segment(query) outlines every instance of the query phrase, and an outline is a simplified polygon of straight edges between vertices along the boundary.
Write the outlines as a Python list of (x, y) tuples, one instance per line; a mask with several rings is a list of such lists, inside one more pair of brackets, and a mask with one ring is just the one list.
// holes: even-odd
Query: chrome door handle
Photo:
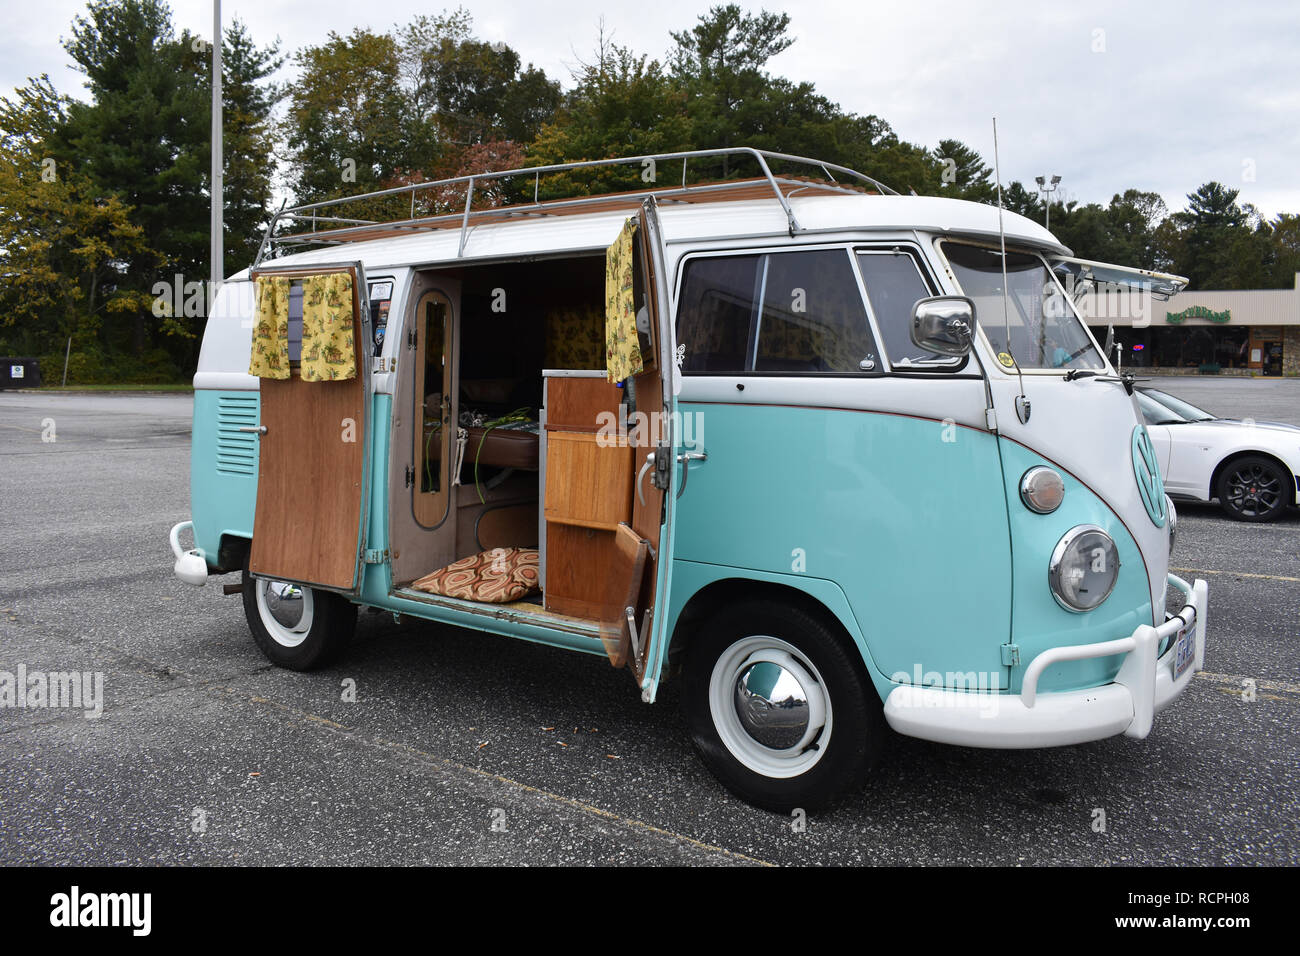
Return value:
[(267, 434), (267, 426), (262, 425), (260, 426), (249, 426), (239, 427), (237, 430), (241, 432), (254, 433), (261, 435)]
[(707, 452), (699, 451), (701, 452), (685, 452), (677, 456), (677, 461), (683, 464), (682, 473), (682, 481), (677, 493), (679, 499), (686, 487), (689, 474), (689, 463), (692, 461), (698, 461), (705, 462), (708, 458)]
[(642, 485), (644, 477), (648, 471), (654, 467), (656, 462), (655, 453), (653, 451), (647, 454), (646, 462), (640, 469), (637, 476), (636, 483), (637, 496), (642, 508), (647, 504), (643, 494)]

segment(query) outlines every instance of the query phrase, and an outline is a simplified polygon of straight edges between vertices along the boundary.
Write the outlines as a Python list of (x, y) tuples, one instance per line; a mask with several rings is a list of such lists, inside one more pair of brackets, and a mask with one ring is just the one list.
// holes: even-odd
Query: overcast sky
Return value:
[[(1300, 209), (1300, 5), (1293, 0), (1213, 2), (995, 2), (832, 0), (814, 3), (768, 1), (767, 8), (789, 12), (795, 45), (768, 64), (772, 72), (812, 84), (847, 111), (882, 116), (906, 140), (932, 146), (947, 136), (965, 141), (993, 162), (991, 117), (997, 115), (1003, 180), (1031, 183), (1036, 174), (1061, 175), (1064, 198), (1106, 203), (1114, 193), (1132, 187), (1160, 192), (1172, 210), (1184, 207), (1186, 194), (1210, 179), (1229, 184), (1268, 216)], [(591, 58), (602, 17), (615, 42), (662, 59), (672, 43), (669, 33), (694, 24), (702, 4), (680, 0), (607, 0), (561, 3), (520, 0), (465, 1), (480, 39), (505, 42), (567, 87), (576, 60)], [(410, 0), (365, 4), (342, 0), (225, 0), (222, 17), (243, 19), (260, 45), (278, 37), (289, 52), (362, 25), (381, 31), (442, 6)], [(8, 29), (0, 39), (0, 86), (6, 95), (29, 76), (47, 71), (60, 91), (85, 95), (60, 42), (86, 4), (80, 0), (3, 0)], [(212, 27), (211, 0), (174, 0), (174, 24), (209, 37)], [(741, 6), (755, 11), (765, 5), (742, 0)]]

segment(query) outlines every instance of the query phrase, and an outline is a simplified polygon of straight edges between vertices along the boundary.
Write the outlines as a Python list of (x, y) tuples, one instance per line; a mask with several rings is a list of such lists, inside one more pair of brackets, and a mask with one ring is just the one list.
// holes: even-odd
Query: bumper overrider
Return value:
[[(1142, 740), (1150, 733), (1155, 715), (1169, 705), (1203, 668), (1209, 588), (1202, 578), (1191, 584), (1170, 573), (1168, 582), (1185, 596), (1186, 602), (1182, 609), (1159, 627), (1141, 625), (1128, 636), (1105, 642), (1051, 648), (1038, 654), (1025, 669), (1020, 694), (983, 693), (910, 685), (897, 686), (885, 699), (884, 714), (891, 727), (901, 734), (954, 745), (1014, 749), (1076, 744), (1121, 734)], [(1118, 655), (1127, 655), (1112, 683), (1080, 690), (1038, 694), (1037, 685), (1046, 668), (1061, 662)], [(1180, 676), (1173, 677), (1180, 638), (1189, 633), (1195, 634), (1194, 658)], [(1169, 646), (1163, 655), (1157, 656), (1166, 639)]]

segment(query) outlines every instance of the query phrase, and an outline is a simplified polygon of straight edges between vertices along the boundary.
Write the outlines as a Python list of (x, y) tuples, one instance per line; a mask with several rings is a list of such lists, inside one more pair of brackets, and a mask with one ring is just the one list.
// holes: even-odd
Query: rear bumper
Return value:
[[(884, 711), (888, 723), (900, 734), (956, 745), (1010, 749), (1068, 745), (1124, 734), (1141, 740), (1149, 734), (1155, 715), (1168, 706), (1203, 668), (1209, 588), (1203, 579), (1191, 585), (1171, 573), (1168, 582), (1183, 593), (1187, 602), (1179, 613), (1159, 627), (1141, 625), (1129, 636), (1108, 642), (1051, 648), (1037, 655), (1026, 669), (1020, 694), (975, 693), (941, 688), (906, 685), (895, 688), (886, 699)], [(1118, 655), (1126, 655), (1114, 682), (1097, 687), (1060, 693), (1037, 693), (1037, 683), (1048, 666), (1064, 661)], [(1195, 659), (1176, 680), (1173, 674), (1179, 634), (1190, 628), (1195, 631)], [(1168, 638), (1174, 637), (1164, 655), (1157, 657), (1159, 646)]]
[(201, 586), (206, 583), (209, 571), (204, 551), (197, 547), (187, 551), (183, 550), (179, 540), (181, 532), (188, 530), (193, 532), (193, 521), (185, 521), (174, 525), (169, 534), (169, 542), (176, 559), (173, 569), (175, 575), (183, 581), (192, 585)]

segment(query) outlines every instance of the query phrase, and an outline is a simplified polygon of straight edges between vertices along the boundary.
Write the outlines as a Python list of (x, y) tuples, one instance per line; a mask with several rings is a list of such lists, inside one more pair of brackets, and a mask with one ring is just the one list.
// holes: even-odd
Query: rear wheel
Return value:
[(245, 570), (243, 576), (243, 606), (254, 641), (272, 663), (290, 669), (304, 671), (325, 666), (338, 658), (351, 638), (356, 625), (357, 607), (339, 595), (289, 582), (254, 576)]
[(885, 726), (878, 697), (866, 682), (854, 653), (820, 619), (799, 609), (769, 600), (723, 610), (703, 623), (686, 649), (682, 700), (693, 741), (705, 764), (729, 790), (748, 802), (778, 812), (822, 809), (842, 794), (861, 787), (883, 744)]
[(1272, 459), (1258, 455), (1247, 455), (1230, 462), (1220, 474), (1216, 491), (1223, 510), (1233, 519), (1250, 522), (1266, 522), (1280, 517), (1294, 497), (1291, 477)]

